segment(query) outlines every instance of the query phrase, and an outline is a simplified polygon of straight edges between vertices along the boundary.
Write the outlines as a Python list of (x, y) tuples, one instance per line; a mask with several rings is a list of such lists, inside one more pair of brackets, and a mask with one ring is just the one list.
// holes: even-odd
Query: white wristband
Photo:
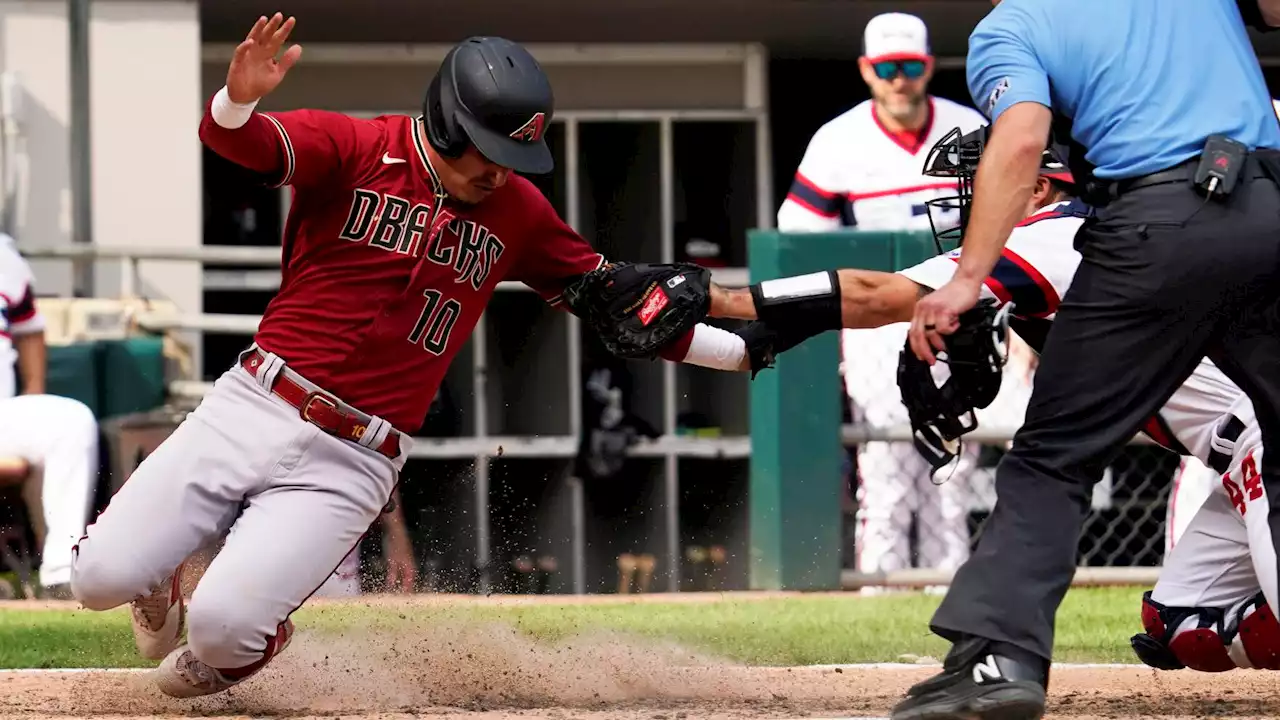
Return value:
[(244, 126), (252, 116), (254, 110), (258, 104), (258, 100), (245, 104), (236, 103), (231, 100), (226, 85), (214, 97), (211, 106), (211, 115), (216, 124), (224, 128), (233, 130)]
[(700, 324), (694, 328), (694, 334), (686, 355), (682, 362), (720, 370), (737, 371), (740, 364), (746, 356), (746, 346), (744, 340), (736, 334), (716, 327)]

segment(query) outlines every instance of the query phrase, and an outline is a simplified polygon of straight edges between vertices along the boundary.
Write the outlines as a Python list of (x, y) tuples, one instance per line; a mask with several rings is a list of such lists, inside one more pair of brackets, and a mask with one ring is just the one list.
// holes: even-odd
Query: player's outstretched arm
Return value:
[(901, 274), (854, 269), (843, 269), (761, 282), (744, 289), (729, 289), (711, 283), (709, 317), (757, 321), (734, 333), (700, 323), (688, 334), (663, 348), (661, 355), (664, 359), (728, 371), (757, 371), (771, 365), (774, 356), (826, 331), (844, 328), (874, 328), (910, 319), (916, 301), (929, 290)]
[[(896, 322), (910, 320), (915, 301), (921, 296), (921, 287), (901, 274), (857, 269), (835, 270), (836, 284), (823, 279), (829, 273), (820, 273), (755, 284), (748, 288), (731, 289), (712, 284), (710, 317), (749, 320), (763, 319), (757, 303), (766, 303), (766, 314), (775, 313), (783, 316), (775, 321), (788, 324), (815, 309), (827, 325), (824, 330), (847, 328), (873, 328)], [(828, 311), (837, 303), (839, 307), (839, 324), (833, 324), (835, 316)], [(838, 299), (832, 300), (830, 294), (833, 288), (838, 292)], [(793, 288), (801, 289), (795, 295)]]
[(755, 372), (772, 365), (774, 357), (823, 332), (845, 328), (874, 328), (911, 319), (916, 301), (930, 290), (901, 274), (854, 269), (841, 269), (761, 282), (742, 290), (715, 289), (710, 315), (717, 317), (756, 320), (735, 334), (742, 340), (747, 357), (739, 369)]

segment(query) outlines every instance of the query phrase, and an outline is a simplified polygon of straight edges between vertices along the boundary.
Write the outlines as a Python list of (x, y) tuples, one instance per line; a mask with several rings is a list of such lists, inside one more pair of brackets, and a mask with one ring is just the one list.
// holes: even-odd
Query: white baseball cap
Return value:
[(924, 23), (918, 16), (895, 12), (878, 15), (866, 24), (864, 35), (864, 56), (872, 62), (888, 60), (927, 59), (931, 56), (928, 40), (928, 32)]

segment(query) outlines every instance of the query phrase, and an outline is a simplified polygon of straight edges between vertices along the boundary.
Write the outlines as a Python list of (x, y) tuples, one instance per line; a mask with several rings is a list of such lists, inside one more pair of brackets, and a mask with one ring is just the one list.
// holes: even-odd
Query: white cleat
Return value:
[(182, 564), (171, 575), (160, 583), (147, 595), (138, 598), (132, 602), (132, 624), (136, 645), (141, 655), (152, 660), (160, 660), (170, 654), (181, 642), (185, 625), (185, 608), (181, 592)]
[(168, 654), (157, 669), (155, 683), (159, 690), (167, 695), (177, 698), (189, 698), (207, 695), (223, 691), (235, 685), (237, 681), (229, 679), (217, 670), (196, 659), (188, 647), (184, 645)]
[(294, 631), (292, 620), (286, 620), (280, 627), (276, 636), (269, 641), (263, 660), (251, 671), (241, 677), (233, 678), (195, 658), (188, 645), (179, 646), (166, 656), (157, 669), (155, 676), (155, 682), (158, 689), (165, 694), (177, 698), (191, 698), (213, 694), (224, 691), (252, 677), (273, 658), (288, 647)]

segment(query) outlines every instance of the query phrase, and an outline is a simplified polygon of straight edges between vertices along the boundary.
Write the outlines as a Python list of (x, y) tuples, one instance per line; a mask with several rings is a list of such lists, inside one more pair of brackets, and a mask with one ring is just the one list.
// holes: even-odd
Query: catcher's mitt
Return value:
[(612, 355), (630, 359), (654, 359), (665, 346), (681, 337), (706, 317), (710, 307), (710, 271), (698, 265), (685, 263), (660, 264), (638, 263), (614, 263), (590, 272), (566, 289), (563, 296), (568, 307), (594, 330)]
[(930, 366), (916, 357), (908, 341), (900, 354), (897, 380), (912, 426), (915, 447), (935, 470), (946, 465), (959, 454), (959, 437), (977, 428), (976, 409), (988, 407), (998, 394), (1003, 377), (1003, 367), (1007, 359), (1008, 318), (1012, 303), (997, 310), (992, 302), (985, 301), (960, 316), (958, 330), (944, 337), (946, 351), (938, 357), (950, 371), (950, 376), (939, 386)]

